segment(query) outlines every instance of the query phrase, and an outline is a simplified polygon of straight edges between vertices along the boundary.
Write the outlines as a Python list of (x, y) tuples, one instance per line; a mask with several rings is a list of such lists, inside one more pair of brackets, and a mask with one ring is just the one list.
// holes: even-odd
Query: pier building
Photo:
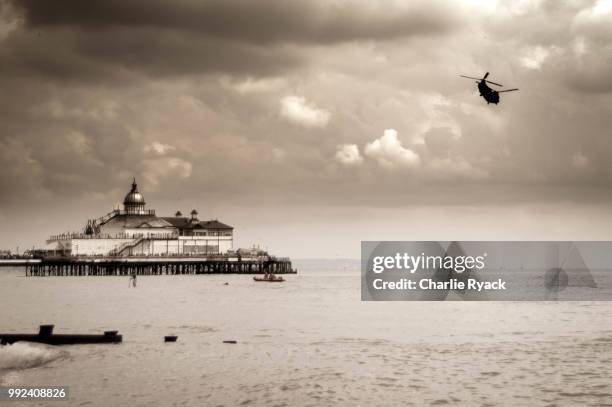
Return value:
[(117, 209), (99, 218), (90, 220), (81, 232), (55, 235), (48, 238), (46, 249), (48, 253), (66, 256), (111, 256), (116, 257), (139, 256), (203, 256), (223, 254), (233, 249), (233, 227), (217, 220), (200, 220), (195, 208), (187, 218), (179, 211), (172, 217), (158, 217), (153, 209), (146, 209), (146, 202), (134, 178), (130, 189), (123, 201), (123, 209)]

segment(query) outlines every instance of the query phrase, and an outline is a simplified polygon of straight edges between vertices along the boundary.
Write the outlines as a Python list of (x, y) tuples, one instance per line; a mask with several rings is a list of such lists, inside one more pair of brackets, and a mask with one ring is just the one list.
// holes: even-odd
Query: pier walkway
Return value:
[(292, 268), (291, 260), (287, 258), (277, 258), (272, 256), (249, 258), (236, 258), (215, 256), (217, 257), (105, 257), (101, 258), (83, 257), (49, 258), (41, 259), (40, 263), (33, 263), (25, 264), (26, 276), (42, 277), (49, 276), (128, 276), (134, 273), (138, 275), (170, 275), (193, 274), (262, 274), (269, 272), (276, 274), (294, 274), (298, 272)]

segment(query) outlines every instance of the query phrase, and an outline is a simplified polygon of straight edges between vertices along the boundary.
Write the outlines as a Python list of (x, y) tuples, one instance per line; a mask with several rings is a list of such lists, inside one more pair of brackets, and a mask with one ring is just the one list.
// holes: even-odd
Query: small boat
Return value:
[(267, 274), (262, 277), (255, 276), (253, 277), (254, 281), (259, 282), (281, 282), (285, 281), (283, 277), (274, 275), (275, 274)]

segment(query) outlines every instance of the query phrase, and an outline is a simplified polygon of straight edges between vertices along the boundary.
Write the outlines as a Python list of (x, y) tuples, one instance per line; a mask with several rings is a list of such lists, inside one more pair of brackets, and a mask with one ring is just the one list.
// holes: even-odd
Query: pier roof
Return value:
[(232, 229), (234, 228), (230, 226), (219, 221), (215, 219), (216, 220), (212, 220), (201, 222), (206, 229)]
[(174, 226), (180, 229), (218, 229), (233, 230), (233, 227), (218, 221), (219, 220), (200, 221), (193, 222), (191, 218), (183, 217), (163, 217), (162, 219), (170, 223)]
[(173, 217), (162, 217), (162, 219), (176, 227), (180, 229), (186, 228), (189, 226), (189, 222), (190, 218), (184, 217), (177, 216)]
[(126, 228), (137, 228), (141, 227), (164, 228), (173, 227), (173, 225), (162, 218), (152, 215), (118, 214), (107, 221), (102, 225), (109, 226), (118, 226)]

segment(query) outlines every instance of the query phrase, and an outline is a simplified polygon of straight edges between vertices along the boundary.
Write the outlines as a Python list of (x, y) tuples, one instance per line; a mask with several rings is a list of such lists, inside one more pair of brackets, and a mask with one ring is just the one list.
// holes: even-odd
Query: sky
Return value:
[[(326, 1), (150, 0), (57, 0), (52, 2), (0, 0), (0, 247), (9, 249), (41, 247), (48, 235), (83, 229), (87, 220), (101, 216), (121, 202), (135, 176), (149, 207), (163, 216), (198, 209), (201, 219), (218, 219), (235, 227), (236, 247), (261, 246), (278, 255), (307, 258), (359, 257), (360, 240), (589, 240), (612, 239), (612, 1), (466, 1), (330, 0)], [(481, 76), (490, 71), (489, 79), (520, 91), (501, 94), (500, 105), (489, 105), (479, 97), (475, 82), (458, 75)]]

